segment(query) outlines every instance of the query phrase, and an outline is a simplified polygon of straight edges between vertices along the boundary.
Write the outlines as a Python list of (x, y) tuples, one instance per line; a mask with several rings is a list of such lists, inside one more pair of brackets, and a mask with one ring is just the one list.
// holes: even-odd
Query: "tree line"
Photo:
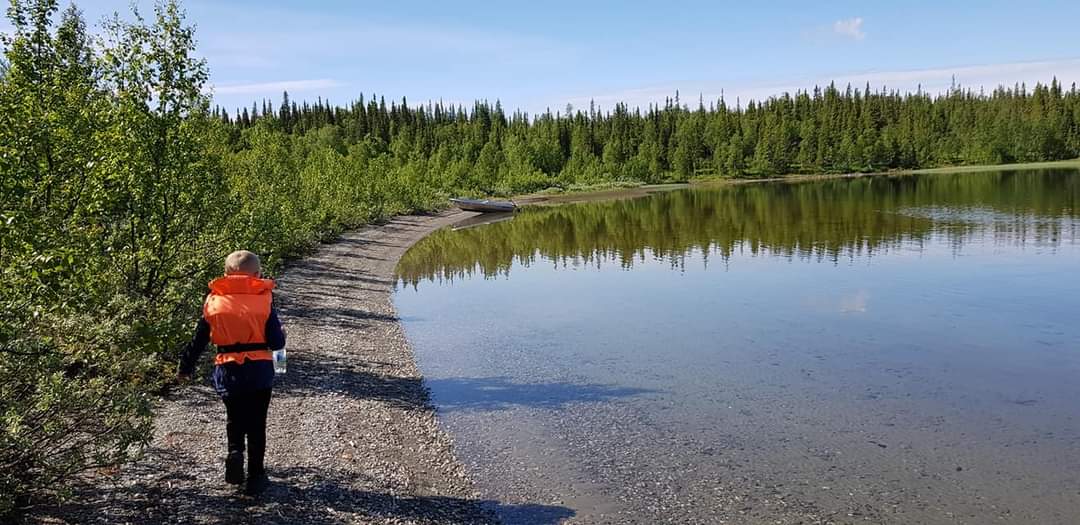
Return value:
[(958, 164), (1059, 159), (1080, 156), (1080, 94), (1057, 84), (999, 89), (986, 96), (956, 89), (942, 97), (828, 88), (732, 107), (721, 101), (691, 109), (676, 99), (642, 111), (619, 105), (610, 111), (571, 109), (531, 116), (480, 101), (471, 107), (409, 104), (362, 97), (347, 106), (284, 100), (229, 112), (213, 107), (207, 91), (208, 65), (195, 57), (195, 35), (176, 0), (162, 0), (148, 17), (136, 12), (107, 19), (95, 39), (75, 6), (59, 14), (58, 0), (13, 0), (8, 11), (11, 31), (3, 37), (0, 70), (0, 519), (43, 498), (62, 495), (67, 482), (86, 472), (123, 462), (150, 440), (152, 397), (167, 386), (172, 364), (198, 313), (207, 280), (220, 273), (223, 256), (240, 247), (260, 253), (270, 274), (286, 260), (345, 229), (396, 214), (441, 206), (451, 194), (504, 194), (614, 182), (656, 182), (704, 176), (763, 176), (793, 172), (863, 171)]
[(910, 93), (830, 85), (741, 105), (720, 100), (690, 108), (676, 97), (644, 109), (618, 104), (611, 111), (567, 109), (531, 116), (518, 110), (508, 115), (498, 103), (476, 102), (471, 108), (433, 103), (411, 107), (406, 99), (388, 104), (383, 97), (363, 98), (339, 107), (319, 99), (314, 104), (293, 102), (285, 92), (279, 105), (265, 100), (232, 113), (216, 107), (213, 116), (229, 126), (230, 147), (241, 151), (253, 147), (247, 137), (252, 129), (295, 137), (316, 137), (321, 144), (347, 156), (351, 147), (358, 146), (365, 157), (386, 156), (415, 173), (426, 185), (447, 192), (463, 191), (506, 194), (620, 181), (647, 183), (684, 181), (697, 177), (762, 177), (792, 174), (872, 172), (976, 164), (994, 164), (1072, 159), (1080, 156), (1080, 93), (1074, 83), (1067, 91), (1055, 78), (1049, 84), (1002, 86), (987, 94), (956, 86), (938, 97), (921, 91)]

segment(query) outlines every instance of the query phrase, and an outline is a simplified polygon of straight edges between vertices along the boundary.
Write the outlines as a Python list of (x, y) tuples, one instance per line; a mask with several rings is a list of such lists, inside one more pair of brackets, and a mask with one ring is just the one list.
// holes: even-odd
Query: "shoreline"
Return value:
[(546, 206), (602, 200), (633, 198), (650, 194), (699, 187), (718, 187), (722, 186), (778, 182), (785, 183), (796, 183), (822, 180), (890, 176), (900, 176), (926, 174), (965, 173), (988, 171), (1010, 171), (1032, 169), (1080, 168), (1080, 159), (1069, 160), (993, 165), (977, 165), (859, 173), (801, 174), (793, 174), (763, 178), (715, 178), (693, 179), (687, 182), (678, 182), (659, 184), (643, 184), (635, 187), (619, 188), (608, 188), (560, 193), (544, 193), (548, 190), (515, 196), (511, 199), (523, 206)]
[[(62, 504), (37, 506), (25, 517), (28, 523), (341, 523), (494, 523), (499, 509), (514, 513), (556, 508), (534, 504), (507, 505), (480, 499), (447, 431), (440, 426), (411, 347), (392, 301), (395, 265), (408, 248), (434, 231), (477, 214), (449, 209), (430, 215), (405, 215), (347, 232), (303, 258), (287, 263), (279, 279), (278, 305), (289, 336), (290, 372), (277, 379), (269, 416), (267, 466), (272, 483), (266, 494), (255, 499), (241, 497), (222, 480), (221, 463), (224, 457), (224, 408), (202, 373), (196, 386), (183, 388), (155, 402), (155, 433), (142, 459), (97, 474), (75, 489), (73, 497)], [(522, 205), (553, 205), (590, 200), (628, 198), (697, 186), (767, 182), (793, 182), (837, 178), (1080, 166), (1080, 160), (1047, 163), (968, 167), (882, 173), (807, 175), (768, 179), (741, 179), (647, 186), (545, 196)]]
[[(222, 462), (225, 455), (224, 406), (208, 384), (207, 368), (202, 368), (194, 386), (182, 388), (156, 402), (152, 442), (138, 461), (89, 477), (64, 504), (36, 506), (26, 517), (29, 523), (423, 523), (495, 523), (495, 512), (505, 507), (497, 502), (480, 500), (448, 433), (439, 426), (433, 405), (392, 301), (395, 264), (409, 247), (433, 231), (473, 215), (449, 209), (438, 214), (401, 216), (343, 234), (310, 255), (287, 265), (277, 280), (276, 302), (288, 334), (290, 354), (289, 372), (277, 378), (268, 418), (267, 467), (272, 486), (258, 498), (245, 498), (223, 481)], [(509, 505), (510, 510), (545, 509), (544, 505)]]

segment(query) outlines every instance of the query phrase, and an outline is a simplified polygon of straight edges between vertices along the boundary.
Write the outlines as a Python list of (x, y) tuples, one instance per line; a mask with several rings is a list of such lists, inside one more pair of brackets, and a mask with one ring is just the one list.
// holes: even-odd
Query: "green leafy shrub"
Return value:
[(0, 514), (5, 515), (38, 497), (63, 494), (65, 483), (78, 475), (126, 460), (150, 439), (150, 393), (158, 390), (168, 367), (161, 366), (187, 330), (204, 282), (215, 270), (225, 247), (228, 195), (218, 158), (210, 146), (213, 125), (202, 88), (206, 78), (205, 64), (190, 57), (195, 41), (175, 2), (158, 5), (153, 21), (115, 19), (106, 24), (107, 43), (100, 49), (91, 48), (79, 11), (67, 9), (54, 31), (51, 23), (57, 8), (55, 0), (15, 1), (8, 13), (15, 31), (4, 40), (5, 69), (0, 80), (0, 190), (0, 372)]

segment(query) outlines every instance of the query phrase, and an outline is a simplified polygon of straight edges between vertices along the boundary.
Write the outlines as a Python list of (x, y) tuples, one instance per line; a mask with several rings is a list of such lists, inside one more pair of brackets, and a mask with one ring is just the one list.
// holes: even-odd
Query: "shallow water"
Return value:
[[(1080, 170), (1043, 170), (839, 179), (688, 189), (634, 199), (523, 210), (513, 220), (456, 231), (442, 229), (412, 248), (401, 261), (395, 302), (444, 423), (487, 500), (565, 505), (579, 522), (704, 522), (1073, 523), (1080, 514), (1080, 216)], [(507, 515), (509, 521), (545, 523), (555, 518)]]

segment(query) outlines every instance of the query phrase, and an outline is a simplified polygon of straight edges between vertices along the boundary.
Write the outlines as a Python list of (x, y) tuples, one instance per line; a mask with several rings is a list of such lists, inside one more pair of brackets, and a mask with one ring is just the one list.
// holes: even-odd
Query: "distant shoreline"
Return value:
[(689, 188), (774, 182), (787, 182), (792, 183), (830, 179), (953, 173), (966, 173), (986, 171), (1008, 171), (1032, 169), (1065, 168), (1080, 168), (1080, 159), (992, 165), (976, 165), (860, 173), (808, 174), (794, 174), (763, 178), (714, 178), (692, 179), (688, 182), (657, 184), (626, 185), (616, 186), (605, 184), (592, 188), (554, 193), (551, 189), (513, 197), (513, 201), (522, 206), (548, 206), (580, 202), (608, 200), (618, 200), (645, 196), (650, 194)]
[(908, 171), (917, 174), (922, 173), (961, 172), (967, 172), (997, 170), (1007, 170), (1036, 169), (1062, 167), (1075, 167), (1080, 168), (1080, 158), (1067, 160), (1021, 163), (1004, 164), (998, 165), (980, 165), (932, 168), (913, 170)]

